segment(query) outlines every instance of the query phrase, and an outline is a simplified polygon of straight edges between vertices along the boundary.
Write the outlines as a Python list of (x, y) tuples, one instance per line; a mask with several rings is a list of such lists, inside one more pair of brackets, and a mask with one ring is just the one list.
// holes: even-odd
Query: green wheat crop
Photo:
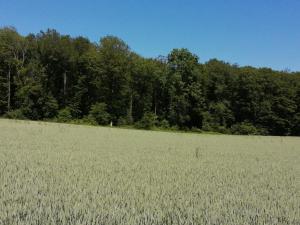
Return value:
[(265, 224), (271, 225), (282, 224), (300, 225), (300, 138), (210, 135), (188, 134), (131, 130), (35, 122), (0, 120), (0, 225), (31, 225), (35, 224), (46, 225), (84, 224), (88, 225), (135, 224), (220, 224), (228, 225)]

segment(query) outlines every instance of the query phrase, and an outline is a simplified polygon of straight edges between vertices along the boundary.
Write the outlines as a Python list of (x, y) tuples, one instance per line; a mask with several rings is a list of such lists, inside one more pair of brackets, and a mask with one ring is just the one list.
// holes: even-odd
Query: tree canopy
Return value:
[(111, 123), (115, 125), (137, 125), (137, 127), (150, 128), (154, 126), (174, 129), (207, 131), (240, 134), (285, 135), (300, 135), (300, 73), (283, 71), (277, 71), (267, 68), (242, 67), (234, 65), (215, 59), (202, 63), (198, 57), (187, 49), (173, 49), (167, 57), (145, 58), (132, 51), (128, 45), (118, 37), (108, 36), (101, 38), (99, 43), (93, 43), (83, 37), (71, 37), (50, 29), (44, 32), (22, 36), (12, 27), (0, 28), (0, 116), (36, 120), (55, 120), (67, 122), (71, 120), (91, 121), (97, 124), (105, 125)]

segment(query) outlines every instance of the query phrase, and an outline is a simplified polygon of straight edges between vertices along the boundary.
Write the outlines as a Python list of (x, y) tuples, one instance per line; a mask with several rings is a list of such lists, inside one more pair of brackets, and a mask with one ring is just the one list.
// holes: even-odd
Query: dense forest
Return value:
[(175, 49), (166, 57), (161, 56), (157, 58), (145, 58), (132, 51), (126, 43), (117, 37), (111, 36), (102, 37), (99, 43), (93, 43), (84, 37), (72, 37), (68, 35), (63, 35), (53, 30), (22, 36), (14, 28), (5, 27), (0, 29), (0, 116), (10, 118), (37, 120), (50, 120), (62, 122), (74, 122), (104, 125), (131, 126), (148, 129), (155, 127), (166, 129), (200, 131), (210, 131), (223, 133), (244, 134), (279, 135), (300, 135), (300, 73), (284, 71), (277, 71), (267, 68), (242, 67), (214, 59), (202, 64), (198, 57), (186, 49)]

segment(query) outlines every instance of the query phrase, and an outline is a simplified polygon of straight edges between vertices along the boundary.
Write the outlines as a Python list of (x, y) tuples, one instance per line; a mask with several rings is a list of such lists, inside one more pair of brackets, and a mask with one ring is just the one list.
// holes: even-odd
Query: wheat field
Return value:
[(265, 224), (271, 225), (282, 224), (300, 225), (300, 138), (283, 137), (234, 136), (175, 133), (133, 130), (50, 123), (6, 120), (0, 119), (0, 225), (32, 225), (36, 224), (47, 225), (84, 224), (88, 225), (133, 224), (220, 224), (228, 225)]

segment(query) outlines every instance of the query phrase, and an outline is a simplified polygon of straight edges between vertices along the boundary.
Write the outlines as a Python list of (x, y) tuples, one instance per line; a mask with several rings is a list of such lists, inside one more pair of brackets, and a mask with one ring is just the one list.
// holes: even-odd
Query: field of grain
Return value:
[(282, 137), (259, 137), (187, 134), (119, 129), (49, 123), (1, 120), (0, 119), (0, 225), (22, 224), (27, 225), (39, 224), (43, 225), (90, 224), (208, 224), (240, 225), (249, 224), (287, 224), (300, 225), (300, 138)]

